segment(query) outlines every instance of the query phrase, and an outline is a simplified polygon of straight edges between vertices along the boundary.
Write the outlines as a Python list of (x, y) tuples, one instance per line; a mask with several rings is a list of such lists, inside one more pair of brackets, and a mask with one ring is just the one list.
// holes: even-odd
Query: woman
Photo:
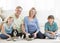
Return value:
[[(36, 13), (37, 13), (35, 8), (31, 8), (31, 10), (29, 12), (29, 16), (26, 16), (24, 19), (24, 25), (26, 26), (22, 26), (26, 28), (24, 29), (23, 30), (23, 31), (26, 35), (26, 37), (33, 38), (37, 38), (44, 39), (44, 35), (40, 32), (40, 29), (38, 25), (38, 21), (36, 17)], [(24, 32), (24, 30), (25, 30), (25, 31)]]
[(13, 18), (11, 17), (9, 17), (6, 22), (6, 23), (3, 24), (1, 32), (3, 33), (1, 35), (0, 33), (0, 38), (3, 39), (11, 39), (13, 27)]

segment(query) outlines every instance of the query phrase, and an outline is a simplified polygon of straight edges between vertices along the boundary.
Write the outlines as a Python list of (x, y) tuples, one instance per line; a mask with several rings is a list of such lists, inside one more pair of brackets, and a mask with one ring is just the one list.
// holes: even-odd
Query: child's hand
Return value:
[(55, 35), (55, 32), (51, 32), (52, 35)]

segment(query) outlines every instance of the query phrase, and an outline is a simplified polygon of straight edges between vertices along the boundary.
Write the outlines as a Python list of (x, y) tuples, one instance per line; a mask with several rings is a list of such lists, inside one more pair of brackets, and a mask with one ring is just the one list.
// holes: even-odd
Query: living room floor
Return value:
[(0, 43), (60, 43), (60, 40), (52, 39), (35, 39), (31, 41), (23, 40), (11, 41), (4, 40), (0, 40)]

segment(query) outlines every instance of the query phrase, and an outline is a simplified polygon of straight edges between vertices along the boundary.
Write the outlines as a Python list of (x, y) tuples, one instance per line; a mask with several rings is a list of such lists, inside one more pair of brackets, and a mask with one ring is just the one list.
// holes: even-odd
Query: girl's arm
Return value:
[(3, 25), (2, 28), (1, 32), (10, 38), (11, 36), (6, 33)]

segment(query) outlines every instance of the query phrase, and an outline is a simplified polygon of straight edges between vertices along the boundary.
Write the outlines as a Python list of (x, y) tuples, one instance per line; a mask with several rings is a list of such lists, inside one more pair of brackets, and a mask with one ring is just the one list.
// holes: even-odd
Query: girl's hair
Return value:
[(36, 9), (34, 7), (30, 9), (32, 10), (29, 11), (29, 16), (31, 16), (31, 11), (34, 10), (35, 10), (35, 15), (32, 17), (35, 18), (36, 17), (36, 13), (37, 13)]
[(8, 23), (8, 20), (14, 18), (12, 17), (8, 17), (6, 23)]

